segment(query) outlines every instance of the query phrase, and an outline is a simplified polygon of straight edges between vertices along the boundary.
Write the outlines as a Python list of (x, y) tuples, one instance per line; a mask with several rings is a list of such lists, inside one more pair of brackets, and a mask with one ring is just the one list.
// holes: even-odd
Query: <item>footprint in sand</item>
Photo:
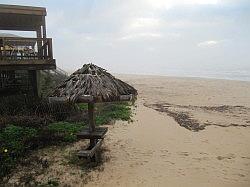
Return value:
[(202, 161), (209, 160), (209, 157), (196, 157), (191, 159), (194, 159), (192, 160)]
[(250, 157), (243, 156), (240, 158), (246, 159), (250, 159)]
[(209, 154), (205, 152), (201, 152), (199, 154), (203, 155), (207, 155)]
[(189, 153), (187, 152), (179, 152), (178, 154), (182, 156), (189, 156)]
[(165, 157), (169, 156), (171, 153), (168, 152), (168, 150), (160, 150), (161, 154), (160, 152), (160, 157), (164, 158)]
[(172, 165), (176, 165), (174, 164), (176, 163), (166, 160), (163, 162), (170, 163)]
[(245, 175), (243, 174), (234, 174), (241, 177), (245, 177)]
[(235, 155), (233, 154), (229, 154), (225, 156), (217, 156), (216, 158), (219, 160), (223, 160), (228, 159), (229, 160), (235, 158)]

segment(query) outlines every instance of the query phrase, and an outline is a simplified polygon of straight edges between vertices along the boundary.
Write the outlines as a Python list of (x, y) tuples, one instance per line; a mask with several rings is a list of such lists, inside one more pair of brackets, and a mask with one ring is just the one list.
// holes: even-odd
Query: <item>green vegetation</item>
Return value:
[[(10, 173), (21, 160), (33, 150), (52, 145), (58, 145), (71, 143), (77, 141), (76, 133), (80, 131), (88, 121), (88, 105), (83, 103), (76, 105), (72, 103), (49, 103), (46, 97), (59, 83), (67, 78), (67, 76), (59, 71), (54, 72), (48, 71), (42, 71), (40, 75), (40, 81), (42, 98), (39, 99), (28, 95), (21, 95), (5, 96), (0, 99), (0, 187), (1, 185), (1, 179)], [(95, 105), (96, 123), (98, 125), (108, 124), (114, 120), (122, 120), (131, 121), (132, 112), (129, 103), (100, 103)], [(51, 179), (44, 184), (37, 184), (37, 186), (59, 186), (59, 182), (55, 179)], [(79, 159), (74, 153), (69, 161), (79, 163)], [(27, 182), (33, 181), (33, 177), (27, 176)]]
[(25, 151), (29, 149), (32, 146), (30, 141), (35, 137), (37, 136), (37, 130), (32, 128), (18, 127), (19, 126), (10, 125), (3, 129), (0, 133), (0, 145), (1, 149), (0, 156), (0, 177), (4, 176), (7, 172), (8, 173), (11, 168), (13, 168), (18, 158), (19, 157), (23, 155)]
[(118, 120), (129, 121), (131, 120), (132, 112), (130, 107), (128, 103), (114, 103), (112, 104), (102, 105), (98, 107), (97, 105), (97, 107), (96, 124), (98, 125), (107, 124), (111, 122), (113, 120)]
[(79, 103), (78, 106), (81, 110), (88, 110), (88, 104), (86, 103)]
[(54, 187), (59, 186), (59, 182), (55, 179), (49, 179), (48, 182), (44, 183), (41, 184), (41, 183), (36, 184), (36, 186), (41, 187)]
[(83, 128), (84, 124), (80, 123), (75, 123), (75, 124), (67, 122), (56, 122), (58, 123), (53, 123), (47, 126), (48, 130), (51, 134), (58, 136), (56, 137), (62, 137), (62, 140), (66, 142), (73, 142), (77, 140), (77, 138), (75, 134), (81, 130)]
[[(34, 115), (29, 117), (32, 119), (25, 119), (24, 120), (22, 116), (18, 116), (14, 119), (19, 119), (11, 124), (0, 125), (0, 179), (8, 174), (24, 156), (32, 150), (35, 149), (51, 145), (55, 145), (75, 142), (77, 140), (76, 133), (80, 131), (88, 122), (87, 115), (87, 104), (78, 104), (78, 114), (81, 113), (80, 118), (75, 121), (68, 122), (66, 118), (65, 121), (57, 121), (53, 117), (54, 121), (47, 121), (42, 124), (36, 124), (41, 122)], [(131, 119), (132, 113), (130, 105), (127, 103), (108, 103), (104, 104), (96, 104), (96, 124), (99, 125), (108, 124), (114, 120), (123, 120), (130, 121)], [(46, 185), (52, 185), (56, 186), (56, 184), (48, 184)], [(12, 116), (7, 117), (11, 118)], [(61, 115), (65, 115), (64, 113)], [(1, 113), (0, 116), (1, 119)]]
[(68, 143), (76, 141), (76, 133), (79, 132), (84, 125), (79, 123), (57, 122), (59, 123), (53, 123), (48, 125), (47, 127), (34, 129), (36, 128), (23, 127), (12, 125), (8, 125), (7, 127), (0, 131), (0, 150), (1, 148), (0, 157), (0, 178), (6, 175), (15, 166), (19, 159), (23, 157), (30, 150), (36, 148), (40, 146), (44, 146), (56, 144), (61, 143)]
[(48, 186), (59, 186), (59, 182), (57, 180), (51, 179), (48, 181)]
[[(95, 110), (96, 114), (95, 117), (96, 121), (96, 125), (98, 125), (109, 124), (112, 120), (116, 120), (131, 121), (132, 112), (131, 110), (131, 106), (128, 102), (124, 102), (122, 103), (101, 103), (95, 104)], [(85, 103), (81, 103), (77, 106), (83, 111), (87, 111), (88, 109), (88, 105)]]

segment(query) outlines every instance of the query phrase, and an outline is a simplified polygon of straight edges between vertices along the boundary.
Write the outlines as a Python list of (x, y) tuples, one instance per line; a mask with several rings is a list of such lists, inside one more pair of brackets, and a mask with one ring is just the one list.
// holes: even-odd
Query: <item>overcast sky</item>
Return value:
[(80, 67), (85, 63), (90, 61), (104, 67), (112, 72), (123, 73), (158, 74), (166, 74), (167, 70), (197, 71), (210, 70), (229, 70), (240, 69), (250, 71), (250, 1), (246, 0), (83, 0), (79, 1), (53, 0), (45, 0), (41, 1), (33, 0), (0, 0), (1, 4), (12, 4), (42, 6), (47, 8), (47, 30), (48, 36), (53, 38), (54, 45), (53, 47), (58, 66), (67, 70), (74, 70)]

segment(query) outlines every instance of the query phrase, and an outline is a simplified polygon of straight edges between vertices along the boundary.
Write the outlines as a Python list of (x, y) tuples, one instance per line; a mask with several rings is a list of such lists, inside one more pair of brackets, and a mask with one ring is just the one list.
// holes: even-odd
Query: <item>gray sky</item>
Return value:
[(193, 71), (204, 71), (208, 70), (215, 71), (228, 71), (237, 69), (250, 71), (250, 1), (244, 0), (122, 0), (93, 0), (71, 1), (62, 0), (58, 1), (54, 0), (45, 0), (41, 1), (31, 0), (22, 1), (14, 0), (0, 0), (4, 4), (13, 4), (43, 6), (47, 8), (48, 15), (46, 19), (48, 36), (53, 38), (54, 45), (53, 47), (58, 66), (67, 70), (74, 70), (80, 67), (86, 62), (90, 61), (107, 69), (112, 72), (121, 73), (160, 74), (167, 74), (168, 70)]

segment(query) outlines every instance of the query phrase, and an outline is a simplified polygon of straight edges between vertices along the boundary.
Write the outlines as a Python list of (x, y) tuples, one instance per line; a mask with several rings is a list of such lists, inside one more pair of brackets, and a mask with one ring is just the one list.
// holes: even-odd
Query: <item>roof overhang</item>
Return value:
[(45, 8), (41, 7), (20, 6), (16, 5), (6, 5), (0, 4), (0, 30), (10, 30), (31, 31), (36, 31), (42, 24), (43, 26), (44, 18), (47, 14)]

